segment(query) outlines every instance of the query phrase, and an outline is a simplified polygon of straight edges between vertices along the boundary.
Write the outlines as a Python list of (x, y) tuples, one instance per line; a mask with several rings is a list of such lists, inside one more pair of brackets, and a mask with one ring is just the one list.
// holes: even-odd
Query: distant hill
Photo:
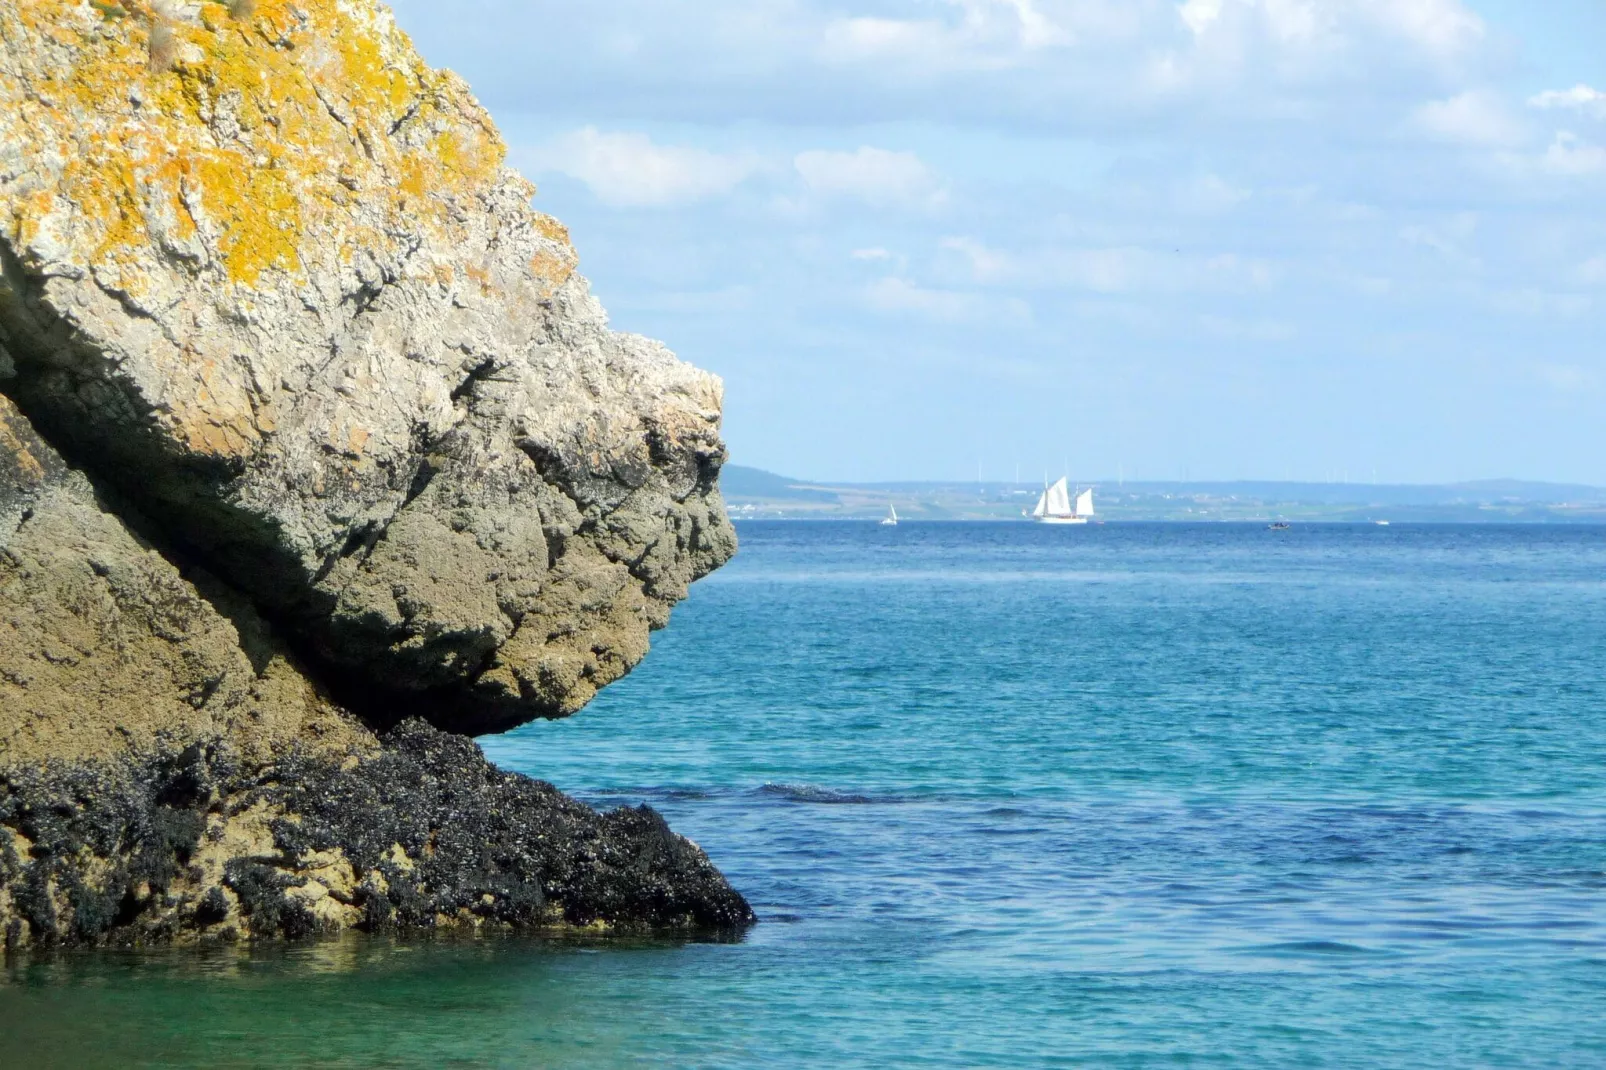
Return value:
[(838, 494), (807, 485), (804, 481), (793, 479), (755, 468), (738, 465), (725, 465), (721, 475), (721, 492), (728, 501), (756, 500), (767, 501), (808, 502), (822, 504), (834, 504), (840, 500)]
[[(1255, 481), (1215, 482), (1094, 482), (1101, 516), (1114, 520), (1250, 520), (1278, 517), (1308, 521), (1353, 522), (1388, 519), (1400, 522), (1606, 522), (1606, 488), (1502, 479), (1439, 485), (1408, 485)], [(1019, 519), (1041, 488), (1034, 483), (909, 481), (870, 483), (831, 483), (794, 478), (734, 464), (725, 468), (721, 487), (735, 517), (844, 519), (881, 517), (890, 503), (910, 519)]]

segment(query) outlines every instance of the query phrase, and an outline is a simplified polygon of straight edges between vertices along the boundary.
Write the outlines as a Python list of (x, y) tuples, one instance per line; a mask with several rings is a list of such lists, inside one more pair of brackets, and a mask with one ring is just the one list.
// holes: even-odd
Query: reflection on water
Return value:
[(652, 1032), (652, 1020), (663, 1008), (642, 1007), (651, 990), (633, 991), (637, 974), (667, 960), (694, 960), (711, 949), (692, 944), (644, 941), (575, 943), (499, 938), (400, 941), (356, 935), (293, 947), (168, 949), (14, 957), (7, 963), (0, 988), (0, 1033), (7, 1067), (548, 1065), (613, 1066), (627, 1060), (636, 1030)]

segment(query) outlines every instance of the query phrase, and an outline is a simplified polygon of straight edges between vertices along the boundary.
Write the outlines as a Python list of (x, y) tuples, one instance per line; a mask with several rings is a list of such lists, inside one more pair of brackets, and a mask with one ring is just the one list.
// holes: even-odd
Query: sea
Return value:
[(1514, 1067), (1606, 1067), (1606, 527), (1261, 525), (755, 522), (742, 524), (739, 558), (695, 588), (643, 666), (576, 717), (482, 741), (492, 759), (605, 807), (649, 803), (701, 846), (753, 903), (762, 921), (739, 939), (555, 942), (511, 938), (386, 940), (357, 936), (287, 948), (113, 952), (9, 960), (0, 972), (0, 1066), (23, 1067)]

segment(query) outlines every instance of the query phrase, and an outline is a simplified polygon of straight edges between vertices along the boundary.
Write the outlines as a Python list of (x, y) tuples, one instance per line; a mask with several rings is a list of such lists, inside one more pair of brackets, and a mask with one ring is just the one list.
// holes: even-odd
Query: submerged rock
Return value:
[(529, 207), (534, 189), (512, 171), (492, 123), (457, 77), (427, 68), (375, 0), (255, 0), (254, 4), (63, 0), (0, 0), (0, 928), (12, 942), (302, 933), (349, 926), (520, 925), (727, 926), (752, 915), (699, 851), (645, 811), (599, 816), (544, 785), (494, 771), (465, 736), (572, 713), (637, 663), (691, 582), (728, 560), (736, 544), (719, 495), (721, 384), (649, 340), (610, 331), (561, 225)]

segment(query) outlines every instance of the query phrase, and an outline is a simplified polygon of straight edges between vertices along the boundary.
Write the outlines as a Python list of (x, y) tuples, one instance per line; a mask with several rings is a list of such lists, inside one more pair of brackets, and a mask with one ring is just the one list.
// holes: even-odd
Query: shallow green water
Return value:
[(604, 805), (648, 800), (709, 851), (767, 919), (739, 944), (555, 946), (516, 940), (394, 943), (364, 940), (264, 952), (108, 954), (10, 963), (0, 986), (0, 1066), (1248, 1066), (1601, 1066), (1606, 1053), (1606, 530), (1529, 528), (1302, 528), (1280, 536), (1250, 527), (1133, 525), (1073, 530), (1011, 525), (744, 525), (744, 555), (699, 588), (645, 666), (576, 719), (486, 742), (492, 757)]

